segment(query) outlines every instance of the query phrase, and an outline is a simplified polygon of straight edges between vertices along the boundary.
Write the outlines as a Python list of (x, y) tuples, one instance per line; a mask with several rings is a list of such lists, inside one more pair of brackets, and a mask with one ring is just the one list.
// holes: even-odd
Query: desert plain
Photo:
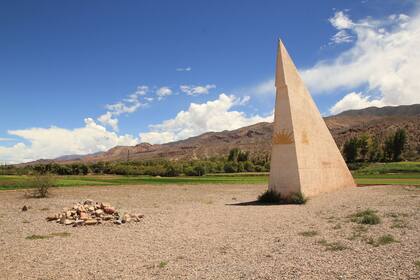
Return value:
[[(374, 186), (350, 188), (311, 198), (305, 205), (261, 205), (253, 203), (258, 195), (266, 190), (266, 185), (158, 185), (95, 187), (73, 187), (54, 189), (49, 198), (31, 199), (24, 196), (24, 190), (0, 191), (0, 279), (6, 279), (420, 279), (420, 188), (407, 186)], [(45, 221), (47, 216), (84, 199), (109, 202), (120, 211), (138, 212), (145, 215), (141, 222), (120, 225), (106, 224), (91, 226), (73, 227)], [(354, 214), (368, 209), (373, 210), (380, 219), (380, 223), (374, 225), (360, 224), (351, 219)], [(30, 206), (28, 211), (20, 211), (23, 205)]]

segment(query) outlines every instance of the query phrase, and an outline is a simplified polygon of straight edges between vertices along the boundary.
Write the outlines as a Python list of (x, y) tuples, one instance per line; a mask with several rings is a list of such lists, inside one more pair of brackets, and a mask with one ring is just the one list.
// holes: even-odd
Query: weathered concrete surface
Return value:
[(307, 89), (286, 49), (281, 41), (279, 41), (276, 70), (276, 98), (272, 153), (269, 188), (277, 191), (285, 195), (295, 192), (301, 192), (307, 196), (313, 196), (321, 193), (328, 192), (345, 187), (354, 187), (355, 183), (338, 148)]

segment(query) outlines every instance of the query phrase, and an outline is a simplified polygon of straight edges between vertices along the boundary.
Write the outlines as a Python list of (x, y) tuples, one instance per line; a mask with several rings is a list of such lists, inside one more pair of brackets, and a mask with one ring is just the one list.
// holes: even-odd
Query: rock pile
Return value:
[(61, 224), (66, 225), (73, 225), (74, 227), (86, 225), (95, 225), (105, 223), (113, 223), (118, 225), (131, 222), (139, 222), (144, 216), (140, 214), (133, 214), (127, 213), (121, 214), (112, 206), (108, 203), (100, 202), (102, 203), (95, 202), (89, 199), (81, 203), (77, 203), (71, 208), (65, 208), (59, 213), (55, 215), (49, 216), (45, 219), (48, 221), (54, 221)]

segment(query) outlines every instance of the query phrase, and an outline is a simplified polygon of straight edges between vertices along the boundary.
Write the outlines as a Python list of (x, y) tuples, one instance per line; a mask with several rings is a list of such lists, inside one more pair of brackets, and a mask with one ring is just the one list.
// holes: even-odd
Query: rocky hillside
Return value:
[[(272, 123), (259, 123), (254, 125), (231, 131), (210, 132), (180, 141), (157, 145), (142, 143), (135, 146), (117, 146), (105, 152), (83, 156), (62, 157), (53, 161), (61, 163), (67, 163), (79, 161), (85, 162), (131, 160), (156, 159), (162, 158), (169, 159), (192, 159), (226, 155), (230, 149), (237, 147), (255, 154), (266, 154), (271, 152)], [(409, 148), (418, 155), (420, 147), (420, 104), (414, 105), (378, 108), (374, 107), (358, 110), (350, 110), (334, 116), (326, 117), (325, 120), (338, 146), (341, 147), (348, 138), (366, 133), (383, 138), (396, 129), (401, 127), (406, 129), (409, 135)]]

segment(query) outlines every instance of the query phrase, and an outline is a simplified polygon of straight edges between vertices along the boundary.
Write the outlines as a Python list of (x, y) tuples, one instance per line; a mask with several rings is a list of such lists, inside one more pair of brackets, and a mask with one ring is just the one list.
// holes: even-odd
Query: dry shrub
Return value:
[(49, 174), (37, 174), (32, 176), (28, 179), (26, 183), (26, 187), (31, 189), (31, 191), (27, 192), (26, 195), (30, 197), (39, 198), (44, 198), (48, 196), (51, 188), (57, 186), (55, 177)]

